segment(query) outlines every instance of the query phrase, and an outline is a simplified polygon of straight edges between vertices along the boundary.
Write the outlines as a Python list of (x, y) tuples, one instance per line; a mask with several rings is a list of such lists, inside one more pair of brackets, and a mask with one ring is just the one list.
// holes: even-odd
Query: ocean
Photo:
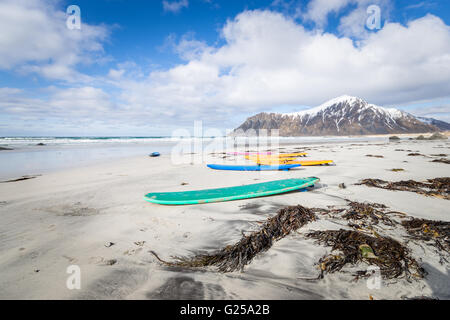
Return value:
[[(294, 144), (298, 145), (339, 143), (344, 142), (356, 142), (385, 140), (385, 137), (280, 137), (275, 140), (262, 140), (255, 137), (188, 137), (180, 138), (164, 136), (154, 136), (152, 137), (0, 137), (0, 165), (0, 180), (15, 178), (25, 175), (41, 174), (52, 171), (84, 166), (110, 160), (136, 156), (146, 156), (153, 152), (159, 152), (163, 155), (176, 151), (185, 154), (203, 152), (218, 152), (231, 151), (236, 148), (254, 150), (265, 150), (278, 145), (285, 145)], [(13, 150), (3, 150), (7, 148)]]

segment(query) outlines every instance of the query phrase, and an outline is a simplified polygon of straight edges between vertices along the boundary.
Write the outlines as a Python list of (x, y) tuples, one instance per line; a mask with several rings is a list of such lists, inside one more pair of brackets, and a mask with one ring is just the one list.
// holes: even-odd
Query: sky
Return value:
[[(144, 136), (169, 135), (179, 128), (192, 128), (195, 121), (202, 121), (203, 127), (222, 130), (235, 128), (249, 116), (261, 112), (294, 112), (313, 107), (340, 95), (358, 96), (373, 104), (398, 108), (419, 116), (431, 117), (450, 122), (450, 0), (438, 0), (212, 0), (0, 0), (0, 136)], [(79, 13), (68, 9), (72, 5), (79, 6)]]

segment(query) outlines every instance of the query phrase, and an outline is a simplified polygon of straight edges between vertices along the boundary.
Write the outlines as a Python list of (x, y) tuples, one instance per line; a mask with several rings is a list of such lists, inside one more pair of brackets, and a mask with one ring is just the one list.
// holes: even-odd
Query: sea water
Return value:
[[(261, 144), (260, 139), (253, 137), (192, 137), (188, 138), (156, 137), (0, 137), (0, 147), (14, 149), (12, 150), (0, 150), (0, 180), (15, 178), (25, 175), (34, 175), (67, 168), (79, 167), (115, 159), (138, 156), (146, 157), (153, 152), (158, 152), (162, 155), (169, 155), (183, 144), (182, 152), (186, 154), (205, 151), (221, 152), (241, 149), (262, 150), (257, 147)], [(276, 142), (269, 142), (266, 148), (281, 145), (289, 145), (328, 144), (332, 143), (374, 141), (387, 138), (375, 137), (279, 137)]]

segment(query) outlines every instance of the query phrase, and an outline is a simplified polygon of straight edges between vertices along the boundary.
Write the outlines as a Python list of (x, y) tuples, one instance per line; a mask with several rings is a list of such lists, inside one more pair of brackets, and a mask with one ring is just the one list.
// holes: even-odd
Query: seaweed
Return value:
[(19, 178), (9, 180), (1, 181), (0, 182), (0, 183), (4, 183), (15, 182), (27, 180), (36, 178), (37, 177), (42, 176), (40, 175), (27, 175), (23, 176)]
[(381, 221), (385, 224), (390, 226), (394, 226), (395, 222), (388, 217), (384, 211), (387, 207), (383, 204), (371, 203), (363, 203), (348, 201), (350, 206), (342, 216), (345, 220), (357, 220), (362, 222), (364, 227), (371, 227), (372, 225), (376, 225)]
[(411, 238), (415, 240), (420, 240), (426, 243), (435, 247), (440, 254), (441, 258), (442, 258), (446, 261), (442, 252), (450, 253), (450, 222), (442, 221), (438, 221), (423, 219), (415, 218), (411, 218), (402, 222), (402, 226), (406, 229)]
[(385, 157), (381, 155), (377, 155), (367, 154), (366, 157), (382, 158), (383, 158)]
[(312, 210), (299, 205), (285, 207), (279, 210), (277, 215), (266, 220), (259, 231), (254, 232), (247, 236), (244, 234), (240, 241), (233, 245), (227, 246), (212, 254), (199, 254), (191, 258), (185, 257), (174, 257), (175, 262), (168, 262), (161, 259), (154, 251), (150, 251), (158, 260), (167, 266), (193, 268), (212, 266), (217, 267), (220, 272), (230, 272), (238, 270), (243, 270), (244, 266), (250, 263), (255, 256), (268, 250), (272, 246), (274, 242), (286, 236), (311, 221), (315, 220), (316, 216)]
[(420, 153), (414, 152), (412, 153), (407, 154), (407, 156), (426, 156)]
[(429, 162), (434, 162), (441, 163), (450, 164), (450, 160), (445, 158), (438, 158), (440, 159), (435, 159)]
[[(382, 277), (386, 279), (392, 279), (404, 276), (409, 280), (412, 275), (418, 278), (423, 278), (426, 273), (424, 269), (420, 267), (416, 260), (412, 257), (406, 247), (392, 238), (379, 236), (373, 237), (357, 231), (340, 229), (336, 230), (314, 231), (307, 234), (306, 237), (314, 239), (320, 244), (332, 247), (332, 251), (338, 251), (338, 253), (326, 255), (321, 258), (318, 263), (321, 271), (319, 279), (323, 278), (325, 273), (333, 273), (340, 270), (347, 265), (355, 265), (364, 261), (369, 264), (378, 266)], [(355, 278), (364, 277), (368, 277), (372, 274), (368, 271), (358, 271)], [(370, 247), (373, 251), (374, 255), (368, 256), (363, 253), (362, 247)]]
[(426, 182), (420, 182), (412, 180), (399, 181), (395, 182), (391, 182), (378, 179), (364, 179), (355, 185), (365, 185), (371, 187), (375, 187), (389, 190), (404, 191), (414, 192), (420, 194), (428, 196), (432, 196), (450, 200), (450, 177), (440, 177), (442, 178), (427, 179)]

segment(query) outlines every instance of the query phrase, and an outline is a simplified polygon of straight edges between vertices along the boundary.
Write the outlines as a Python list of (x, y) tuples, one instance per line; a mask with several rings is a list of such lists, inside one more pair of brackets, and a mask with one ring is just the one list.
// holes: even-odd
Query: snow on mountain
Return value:
[(433, 123), (427, 123), (418, 119), (409, 113), (393, 108), (386, 108), (372, 104), (360, 98), (347, 95), (345, 95), (332, 99), (316, 107), (310, 109), (292, 113), (261, 113), (249, 118), (239, 127), (234, 131), (241, 130), (246, 131), (250, 129), (254, 130), (256, 134), (259, 129), (279, 129), (280, 135), (287, 136), (318, 135), (348, 135), (371, 134), (396, 133), (417, 133), (438, 131), (440, 129)]

